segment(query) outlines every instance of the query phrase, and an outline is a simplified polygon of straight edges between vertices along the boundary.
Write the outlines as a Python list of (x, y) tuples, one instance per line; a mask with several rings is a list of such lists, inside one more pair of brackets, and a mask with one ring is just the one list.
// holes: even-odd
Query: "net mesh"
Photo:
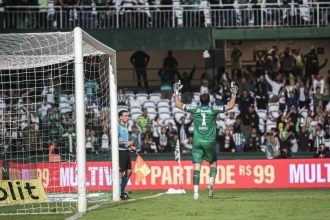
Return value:
[[(76, 122), (75, 117), (74, 39), (72, 32), (58, 33), (26, 34), (12, 34), (0, 35), (0, 163), (0, 188), (5, 189), (0, 191), (9, 198), (0, 202), (0, 214), (71, 212), (76, 210), (77, 195), (76, 160), (76, 141), (77, 137), (75, 131)], [(91, 37), (87, 37), (83, 42), (84, 66), (85, 108), (85, 123), (87, 162), (86, 172), (88, 197), (92, 200), (107, 199), (111, 198), (108, 192), (111, 188), (110, 149), (110, 114), (109, 67), (109, 54), (100, 51)], [(26, 187), (26, 183), (37, 184), (34, 189), (30, 189), (32, 196)], [(40, 199), (45, 190), (45, 200)], [(29, 181), (38, 180), (38, 184)], [(38, 199), (34, 199), (37, 195)]]

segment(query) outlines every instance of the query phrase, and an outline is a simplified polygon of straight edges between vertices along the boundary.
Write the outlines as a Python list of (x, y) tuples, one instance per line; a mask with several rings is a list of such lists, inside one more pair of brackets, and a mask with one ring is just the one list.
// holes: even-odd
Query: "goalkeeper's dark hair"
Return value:
[(126, 110), (122, 110), (118, 113), (118, 117), (121, 117), (124, 113), (128, 112), (127, 113), (129, 112)]
[(202, 105), (208, 105), (210, 101), (210, 97), (208, 93), (204, 93), (200, 95), (200, 101)]

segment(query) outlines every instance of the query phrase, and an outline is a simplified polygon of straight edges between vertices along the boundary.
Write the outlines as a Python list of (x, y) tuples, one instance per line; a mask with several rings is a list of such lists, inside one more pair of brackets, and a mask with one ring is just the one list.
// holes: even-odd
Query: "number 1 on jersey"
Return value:
[(206, 116), (205, 112), (203, 112), (201, 113), (202, 117), (202, 126), (206, 126)]

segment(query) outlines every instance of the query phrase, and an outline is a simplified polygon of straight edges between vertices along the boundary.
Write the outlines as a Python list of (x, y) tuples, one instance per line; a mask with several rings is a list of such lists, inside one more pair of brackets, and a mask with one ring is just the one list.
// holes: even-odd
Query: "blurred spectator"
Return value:
[(86, 79), (85, 80), (84, 84), (85, 88), (85, 94), (87, 101), (87, 108), (89, 109), (93, 108), (97, 108), (99, 105), (99, 101), (97, 97), (97, 93), (99, 89), (99, 83), (94, 76), (90, 76)]
[(231, 54), (231, 59), (232, 77), (235, 79), (240, 79), (241, 77), (242, 64), (241, 63), (242, 52), (239, 50), (238, 46), (235, 46)]
[(296, 109), (298, 108), (298, 101), (297, 94), (295, 90), (291, 90), (291, 91), (285, 93), (286, 95), (285, 99), (286, 103), (286, 108), (288, 112), (290, 110), (292, 106)]
[(104, 152), (108, 152), (110, 149), (110, 141), (109, 130), (105, 128), (104, 128), (102, 133), (101, 140), (101, 144), (100, 151), (104, 153)]
[(278, 138), (275, 130), (271, 130), (273, 131), (271, 133), (267, 133), (266, 142), (266, 147), (265, 151), (267, 159), (271, 159), (276, 158), (279, 156), (279, 152), (280, 146)]
[(182, 27), (183, 25), (183, 7), (181, 5), (181, 1), (179, 0), (172, 0), (172, 3), (175, 16), (176, 20), (176, 23), (177, 27)]
[(316, 90), (316, 88), (319, 87), (320, 89), (320, 94), (324, 95), (325, 93), (325, 82), (323, 78), (322, 78), (320, 74), (315, 74), (314, 77), (312, 84), (312, 90), (315, 94)]
[(211, 27), (211, 19), (210, 8), (210, 4), (208, 0), (201, 0), (200, 2), (200, 6), (199, 6), (201, 11), (203, 12), (204, 20), (204, 26), (207, 27)]
[(178, 113), (174, 114), (174, 118), (178, 132), (180, 143), (183, 143), (187, 138), (188, 140), (189, 134), (189, 127), (190, 127), (192, 123), (192, 119), (190, 115), (190, 117), (187, 121), (183, 115), (178, 122), (176, 115)]
[(153, 152), (156, 153), (158, 152), (158, 150), (155, 143), (154, 142), (149, 132), (145, 133), (144, 132), (143, 143), (143, 147), (142, 149), (144, 153), (149, 153)]
[(145, 88), (148, 88), (147, 71), (147, 66), (150, 60), (150, 56), (145, 52), (140, 50), (138, 51), (137, 51), (130, 57), (130, 61), (133, 65), (134, 66), (137, 77), (138, 87), (141, 88), (142, 86), (141, 82), (141, 78), (143, 78)]
[(280, 80), (280, 78), (278, 75), (276, 81), (272, 80), (267, 73), (266, 73), (265, 77), (267, 82), (270, 86), (272, 91), (272, 96), (274, 96), (270, 99), (272, 99), (272, 102), (277, 102), (279, 98), (279, 94), (280, 90), (283, 86), (283, 84)]
[(201, 94), (205, 93), (209, 93), (209, 81), (208, 77), (206, 73), (204, 73), (201, 75), (200, 84), (201, 82), (200, 87), (200, 92)]
[(169, 139), (166, 127), (163, 127), (162, 126), (160, 135), (159, 140), (159, 147), (158, 151), (160, 152), (164, 152), (164, 151), (168, 150), (169, 146)]
[(162, 126), (161, 121), (158, 114), (157, 114), (154, 119), (155, 120), (152, 120), (151, 128), (152, 132), (152, 136), (153, 140), (156, 145), (157, 149), (160, 149), (160, 138), (161, 130)]
[(301, 49), (299, 48), (295, 49), (293, 49), (292, 54), (293, 58), (294, 56), (295, 62), (295, 67), (293, 72), (295, 77), (299, 76), (304, 77), (304, 58), (301, 52)]
[(246, 76), (243, 76), (243, 77), (236, 79), (239, 80), (237, 84), (237, 85), (240, 89), (239, 94), (239, 96), (242, 96), (244, 91), (246, 90), (247, 91), (251, 90), (249, 88), (248, 78), (247, 80)]
[(291, 142), (292, 138), (294, 138), (294, 125), (289, 116), (287, 119), (286, 117), (286, 122), (283, 123), (281, 127), (280, 125), (279, 131), (280, 147), (281, 153), (281, 157), (286, 157), (290, 156), (291, 152), (290, 153), (292, 145)]
[(119, 89), (118, 92), (117, 96), (118, 104), (119, 105), (127, 105), (127, 98), (125, 94), (123, 93), (123, 89)]
[(315, 95), (314, 93), (312, 98), (313, 100), (313, 104), (315, 110), (316, 106), (323, 106), (323, 101), (324, 97), (321, 93), (321, 89), (320, 87), (316, 87)]
[(307, 130), (307, 127), (305, 126), (303, 126), (300, 131), (299, 131), (297, 135), (298, 151), (301, 152), (308, 152), (309, 150), (309, 134)]
[(193, 78), (193, 76), (196, 70), (196, 67), (195, 64), (189, 75), (188, 74), (187, 72), (184, 72), (182, 76), (178, 73), (177, 75), (183, 86), (181, 91), (182, 93), (181, 98), (181, 102), (186, 104), (190, 104), (192, 100), (192, 87), (191, 82)]
[(41, 117), (42, 118), (46, 116), (49, 109), (53, 108), (52, 107), (48, 102), (46, 98), (44, 98), (44, 100), (41, 104), (38, 110), (39, 114)]
[(316, 48), (312, 47), (312, 48), (309, 53), (308, 53), (304, 56), (305, 68), (305, 74), (306, 80), (309, 80), (309, 86), (312, 82), (313, 77), (314, 79), (314, 75), (318, 75), (319, 74), (319, 70), (323, 68), (327, 63), (327, 59), (325, 59), (325, 62), (321, 65), (319, 65), (319, 61), (318, 56), (316, 50)]
[(281, 58), (280, 62), (281, 66), (281, 70), (285, 77), (289, 77), (290, 74), (293, 74), (294, 69), (296, 64), (296, 60), (294, 58), (290, 53), (290, 49), (291, 48), (287, 47), (284, 52), (284, 54)]
[(307, 87), (302, 79), (299, 79), (298, 83), (297, 92), (299, 94), (297, 94), (299, 98), (298, 97), (299, 107), (301, 110), (304, 106), (306, 110), (307, 109), (309, 108), (310, 99), (309, 94), (308, 87)]
[(236, 152), (235, 145), (235, 143), (231, 134), (228, 128), (224, 132), (224, 134), (219, 136), (220, 147), (220, 151), (225, 152), (232, 152), (232, 153)]
[(243, 152), (243, 150), (245, 146), (245, 142), (246, 142), (245, 138), (240, 129), (240, 118), (238, 117), (236, 117), (236, 121), (234, 125), (233, 131), (233, 135), (232, 136), (235, 143), (235, 148), (237, 152)]
[(265, 70), (264, 66), (265, 68), (264, 57), (263, 52), (259, 51), (260, 52), (254, 51), (254, 52), (256, 55), (255, 70), (255, 74), (258, 79), (261, 75), (264, 75), (265, 71)]
[(172, 51), (168, 51), (167, 58), (166, 56), (163, 62), (163, 68), (167, 70), (168, 70), (170, 78), (171, 80), (172, 78), (172, 85), (174, 82), (174, 78), (177, 73), (177, 71), (178, 63), (176, 59), (173, 55), (173, 53)]
[(174, 77), (173, 79), (171, 75), (172, 74), (171, 70), (165, 68), (161, 68), (158, 73), (161, 81), (160, 91), (161, 93), (161, 98), (164, 99), (171, 99), (172, 95), (172, 89)]
[(151, 129), (150, 127), (151, 125), (151, 121), (149, 115), (148, 117), (148, 112), (147, 108), (143, 108), (143, 111), (142, 115), (138, 116), (136, 120), (137, 128), (138, 126), (139, 136), (138, 134), (139, 139), (139, 143), (141, 143), (141, 150), (144, 151), (144, 140), (143, 138), (147, 136), (147, 137), (151, 137), (151, 135), (146, 135), (146, 133), (150, 133)]
[(244, 124), (244, 121), (243, 116), (245, 119), (244, 114), (245, 116), (248, 112), (248, 110), (249, 106), (253, 105), (254, 101), (250, 94), (248, 90), (243, 90), (243, 92), (242, 96), (240, 96), (238, 101), (239, 105), (239, 110), (240, 110), (243, 121)]
[(258, 79), (257, 80), (256, 88), (255, 91), (255, 95), (257, 107), (259, 109), (267, 109), (268, 101), (268, 92), (267, 83), (265, 80), (264, 75), (260, 75)]
[(86, 149), (86, 153), (95, 153), (95, 146), (97, 141), (95, 136), (95, 132), (92, 130), (88, 129), (87, 128), (85, 132), (86, 138), (85, 136), (86, 143), (85, 145)]
[(78, 23), (79, 18), (78, 14), (78, 10), (77, 6), (81, 5), (82, 0), (58, 0), (57, 3), (57, 4), (63, 8), (63, 18), (62, 22), (63, 22), (62, 26), (65, 27), (69, 27), (76, 26)]
[(136, 147), (136, 151), (139, 152), (141, 151), (141, 143), (139, 139), (139, 136), (137, 127), (134, 124), (131, 129), (130, 135), (129, 136), (129, 140), (133, 142), (135, 147)]
[(325, 132), (324, 132), (322, 124), (318, 123), (314, 128), (312, 135), (314, 141), (313, 146), (313, 150), (317, 151), (318, 150), (323, 150), (325, 142)]
[(235, 112), (231, 111), (229, 113), (229, 117), (226, 118), (224, 122), (226, 127), (233, 126), (236, 120), (235, 116)]
[(7, 149), (9, 152), (24, 151), (28, 149), (23, 144), (23, 139), (24, 137), (21, 131), (19, 130), (18, 125), (16, 121), (14, 121), (9, 125), (11, 126), (6, 126), (5, 137), (5, 144), (7, 147)]
[(192, 152), (193, 141), (193, 137), (191, 136), (189, 137), (182, 142), (181, 142), (183, 150), (183, 153), (188, 153)]
[(257, 130), (255, 126), (254, 128), (252, 125), (251, 130), (251, 135), (247, 137), (247, 138), (245, 146), (244, 151), (249, 152), (260, 152), (261, 150), (260, 145), (261, 147), (261, 137), (257, 134)]
[(60, 153), (72, 154), (76, 154), (76, 134), (72, 125), (69, 125), (66, 130), (66, 131), (62, 136), (62, 152)]

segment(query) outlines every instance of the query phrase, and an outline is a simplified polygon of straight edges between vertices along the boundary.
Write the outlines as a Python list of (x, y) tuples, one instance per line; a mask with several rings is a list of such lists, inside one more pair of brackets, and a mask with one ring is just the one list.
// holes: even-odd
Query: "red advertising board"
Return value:
[[(218, 172), (215, 181), (214, 187), (217, 188), (330, 188), (330, 159), (287, 159), (285, 160), (219, 160), (217, 168)], [(127, 187), (129, 190), (150, 189), (158, 189), (179, 188), (181, 173), (183, 178), (183, 187), (186, 189), (192, 189), (193, 164), (189, 161), (182, 161), (181, 168), (176, 161), (146, 161), (151, 169), (151, 174), (137, 185), (135, 182), (135, 175), (133, 174)], [(17, 172), (20, 169), (25, 172), (24, 176), (30, 176), (26, 174), (27, 167), (31, 166), (31, 172), (34, 172), (37, 167), (37, 176), (42, 182), (47, 192), (72, 192), (77, 191), (76, 164), (72, 162), (53, 162), (51, 163), (23, 164), (24, 163), (9, 163), (8, 166)], [(112, 179), (111, 176), (111, 162), (87, 162), (86, 173), (87, 182), (86, 183), (88, 191), (96, 191), (111, 190)], [(200, 186), (205, 189), (209, 179), (209, 167), (205, 162), (201, 169)]]

